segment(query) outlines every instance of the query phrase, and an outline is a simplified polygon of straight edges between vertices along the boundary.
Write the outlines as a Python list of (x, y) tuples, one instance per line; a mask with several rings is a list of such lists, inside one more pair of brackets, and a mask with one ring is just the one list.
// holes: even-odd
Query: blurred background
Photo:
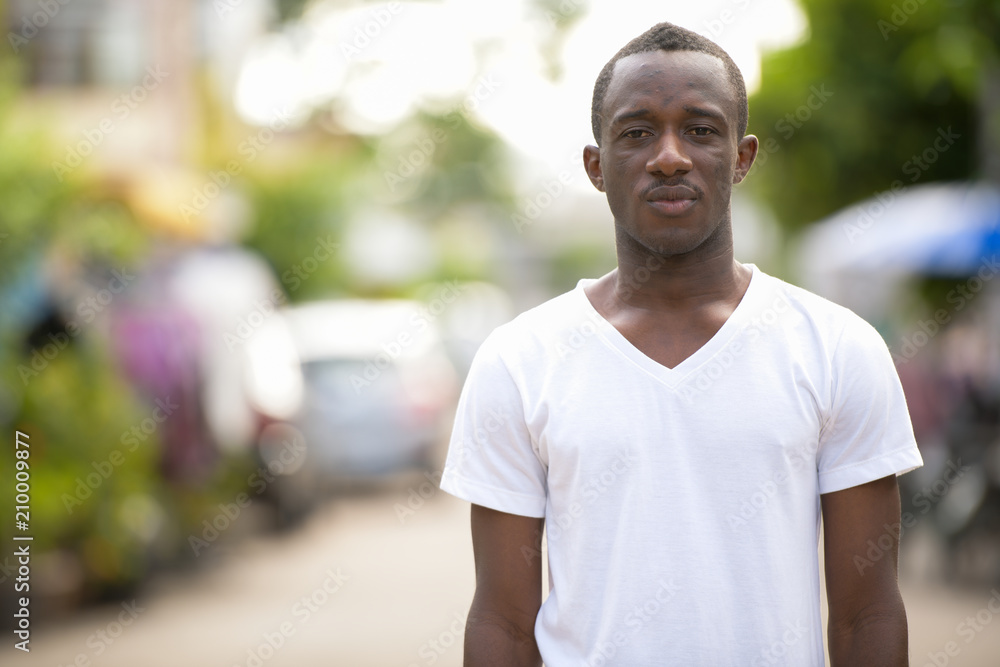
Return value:
[[(750, 130), (762, 143), (755, 167), (733, 196), (737, 257), (854, 309), (882, 332), (898, 365), (926, 466), (901, 479), (905, 531), (901, 574), (914, 665), (1000, 665), (1000, 434), (1000, 214), (1000, 6), (993, 0), (708, 0), (693, 4), (586, 0), (344, 2), (336, 0), (7, 0), (1, 4), (7, 43), (0, 48), (0, 422), (6, 442), (19, 430), (31, 438), (31, 654), (14, 650), (14, 520), (0, 521), (4, 665), (212, 666), (216, 665), (460, 665), (463, 624), (474, 588), (467, 505), (437, 491), (447, 436), (461, 382), (477, 347), (495, 325), (615, 265), (611, 214), (581, 169), (593, 82), (602, 65), (627, 41), (661, 19), (679, 23), (721, 43), (743, 70), (751, 96)], [(14, 454), (0, 459), (2, 508), (15, 507)]]

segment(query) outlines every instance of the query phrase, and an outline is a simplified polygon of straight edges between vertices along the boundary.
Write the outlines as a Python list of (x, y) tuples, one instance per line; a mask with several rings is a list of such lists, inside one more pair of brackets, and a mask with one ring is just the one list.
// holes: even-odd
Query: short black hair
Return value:
[(738, 110), (738, 138), (742, 139), (746, 132), (748, 121), (748, 104), (745, 84), (742, 74), (730, 56), (716, 43), (694, 32), (667, 22), (663, 22), (655, 25), (644, 33), (630, 41), (609, 60), (602, 69), (595, 83), (592, 104), (592, 126), (595, 139), (599, 146), (602, 123), (602, 109), (607, 90), (612, 78), (615, 65), (620, 59), (634, 54), (658, 51), (691, 51), (704, 53), (718, 58), (723, 62), (731, 85), (737, 94)]

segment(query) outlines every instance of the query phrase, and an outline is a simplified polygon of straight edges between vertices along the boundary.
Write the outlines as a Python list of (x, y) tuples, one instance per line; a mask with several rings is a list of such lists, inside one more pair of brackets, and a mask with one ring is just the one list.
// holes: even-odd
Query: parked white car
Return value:
[[(418, 466), (438, 471), (459, 390), (459, 380), (435, 324), (435, 318), (421, 302), (402, 300), (339, 300), (305, 304), (280, 311), (259, 333), (260, 346), (247, 345), (252, 355), (249, 389), (266, 415), (268, 403), (282, 407), (284, 421), (301, 433), (306, 445), (306, 467), (324, 480), (375, 476)], [(276, 350), (282, 337), (294, 348), (294, 355)], [(287, 398), (294, 393), (298, 407), (290, 413)], [(281, 328), (287, 333), (274, 335)]]

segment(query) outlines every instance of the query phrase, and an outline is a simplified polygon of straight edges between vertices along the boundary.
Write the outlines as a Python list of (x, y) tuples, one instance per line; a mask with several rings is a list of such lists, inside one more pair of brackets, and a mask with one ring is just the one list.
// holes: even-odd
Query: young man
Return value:
[[(829, 609), (828, 637), (833, 664), (853, 667), (907, 665), (907, 622), (896, 580), (900, 512), (896, 475), (921, 465), (902, 392), (886, 346), (871, 326), (845, 309), (734, 260), (730, 207), (732, 185), (744, 179), (757, 153), (758, 140), (745, 134), (748, 114), (744, 81), (734, 63), (716, 44), (677, 26), (661, 23), (628, 44), (603, 68), (595, 87), (592, 115), (596, 145), (584, 148), (584, 166), (595, 188), (606, 193), (615, 224), (618, 269), (526, 312), (488, 337), (477, 354), (460, 402), (442, 489), (471, 502), (477, 586), (466, 629), (465, 665), (576, 667), (604, 665), (823, 665), (817, 545), (822, 514)], [(551, 591), (542, 605), (540, 537), (546, 531)]]

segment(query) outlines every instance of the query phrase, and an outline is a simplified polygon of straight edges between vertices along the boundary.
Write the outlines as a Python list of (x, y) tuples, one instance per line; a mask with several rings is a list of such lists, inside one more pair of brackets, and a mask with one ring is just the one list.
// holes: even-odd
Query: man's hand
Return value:
[(542, 590), (540, 542), (544, 520), (504, 513), (473, 504), (471, 516), (476, 575), (476, 591), (470, 611), (465, 634), (465, 667), (539, 667), (542, 663), (534, 634), (534, 624), (541, 605)]
[[(897, 584), (898, 542), (901, 529), (899, 492), (896, 479), (893, 475), (872, 482), (821, 496), (824, 530), (826, 584), (829, 607), (828, 640), (832, 667), (895, 667), (908, 665), (907, 625), (905, 611)], [(872, 552), (872, 543), (878, 551), (878, 558)]]

